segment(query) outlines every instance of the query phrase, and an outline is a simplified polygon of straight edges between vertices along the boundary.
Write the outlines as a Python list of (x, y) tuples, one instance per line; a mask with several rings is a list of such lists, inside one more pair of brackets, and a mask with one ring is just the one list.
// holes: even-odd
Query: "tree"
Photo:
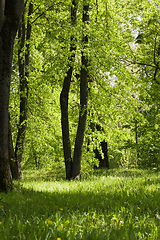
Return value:
[[(139, 159), (139, 164), (147, 165), (158, 164), (159, 160), (159, 131), (158, 127), (159, 123), (159, 117), (158, 119), (160, 98), (159, 99), (160, 83), (160, 36), (159, 32), (160, 22), (159, 13), (160, 11), (158, 1), (144, 1), (136, 5), (131, 4), (128, 8), (132, 9), (132, 13), (130, 18), (129, 23), (134, 32), (134, 44), (130, 48), (128, 52), (129, 54), (123, 57), (125, 63), (131, 70), (133, 75), (136, 75), (139, 80), (139, 100), (140, 104), (139, 106), (143, 105), (142, 110), (143, 121), (134, 122), (135, 126), (136, 142), (138, 153), (137, 151), (137, 156)], [(139, 120), (138, 119), (135, 115), (135, 120)], [(135, 2), (139, 3), (135, 0)]]
[(77, 132), (75, 144), (73, 159), (72, 170), (72, 177), (80, 179), (81, 175), (81, 160), (83, 144), (84, 137), (85, 131), (87, 114), (88, 100), (88, 84), (89, 72), (88, 68), (89, 66), (89, 62), (87, 54), (85, 52), (88, 42), (87, 26), (89, 23), (89, 3), (88, 3), (84, 1), (83, 4), (83, 21), (84, 27), (82, 43), (83, 50), (82, 51), (81, 64), (82, 64), (81, 68), (80, 81), (80, 102), (79, 119)]
[[(23, 152), (24, 151), (25, 139), (25, 135), (27, 124), (27, 111), (28, 93), (29, 89), (28, 84), (29, 73), (30, 53), (30, 41), (29, 43), (31, 36), (31, 25), (29, 17), (30, 17), (33, 11), (33, 5), (31, 2), (29, 5), (28, 16), (27, 29), (25, 26), (25, 21), (24, 17), (25, 13), (24, 11), (22, 15), (22, 20), (21, 24), (19, 28), (18, 36), (20, 43), (20, 48), (18, 52), (18, 62), (19, 68), (20, 88), (20, 116), (19, 120), (17, 137), (15, 151), (15, 157), (17, 162), (18, 170), (18, 175), (13, 177), (16, 179), (22, 179), (22, 172), (21, 168)], [(24, 52), (24, 48), (25, 46), (25, 50)]]
[[(31, 69), (29, 79), (25, 74), (24, 66), (25, 52), (28, 52), (26, 43), (23, 42), (25, 34), (21, 34), (21, 54), (19, 51), (20, 81), (24, 83), (25, 89), (20, 93), (18, 89), (18, 75), (17, 60), (13, 64), (13, 86), (10, 104), (10, 110), (14, 144), (9, 146), (16, 146), (17, 157), (22, 161), (24, 137), (26, 138), (24, 153), (24, 164), (39, 167), (46, 165), (45, 163), (63, 165), (62, 149), (63, 147), (66, 172), (66, 179), (80, 177), (82, 148), (87, 152), (87, 136), (83, 143), (85, 127), (90, 137), (92, 150), (101, 161), (103, 155), (101, 150), (104, 149), (106, 157), (108, 152), (110, 161), (117, 161), (114, 152), (121, 151), (121, 156), (125, 153), (121, 150), (128, 139), (135, 144), (135, 137), (131, 128), (125, 129), (121, 127), (135, 117), (139, 105), (140, 97), (146, 88), (148, 92), (152, 90), (152, 99), (155, 93), (160, 94), (155, 84), (159, 79), (159, 55), (158, 51), (159, 39), (157, 16), (154, 21), (150, 21), (150, 26), (156, 24), (145, 35), (143, 30), (147, 29), (148, 19), (154, 17), (154, 10), (151, 17), (147, 13), (148, 6), (155, 7), (152, 0), (140, 2), (136, 0), (126, 3), (126, 1), (113, 1), (107, 2), (99, 0), (89, 2), (90, 10), (88, 15), (88, 2), (83, 0), (59, 1), (41, 1), (34, 1), (34, 11), (31, 17), (32, 29), (32, 34), (30, 62)], [(100, 124), (99, 115), (102, 120), (102, 127), (104, 131), (89, 131), (89, 123)], [(140, 127), (145, 123), (144, 118), (141, 123), (133, 127), (138, 130), (137, 145), (141, 144)], [(149, 78), (144, 74), (155, 75), (154, 85), (149, 86)], [(28, 101), (28, 114), (27, 124), (28, 130), (25, 136), (26, 120), (26, 105)], [(94, 165), (94, 153), (88, 153), (91, 159), (90, 166)], [(27, 29), (27, 21), (22, 21), (21, 30)], [(60, 93), (61, 117), (57, 99)], [(88, 161), (87, 157), (83, 154), (82, 164)], [(136, 40), (140, 42), (135, 44), (135, 36), (139, 30), (139, 36)], [(139, 18), (143, 6), (144, 19)], [(20, 100), (24, 104), (19, 115)], [(16, 104), (11, 101), (17, 94)], [(17, 59), (18, 51), (17, 43), (15, 54)], [(155, 64), (150, 65), (155, 55)], [(93, 111), (93, 117), (86, 114)], [(61, 140), (60, 123), (62, 127), (62, 138)], [(136, 100), (131, 96), (136, 92)], [(94, 85), (89, 81), (94, 78)], [(150, 46), (155, 46), (150, 52)], [(27, 8), (31, 1), (27, 1)], [(29, 96), (27, 90), (29, 82)], [(134, 160), (136, 155), (134, 147)], [(142, 44), (142, 40), (147, 42)], [(147, 63), (144, 68), (143, 63)], [(155, 104), (160, 102), (156, 100)], [(143, 103), (147, 104), (144, 99)]]
[[(71, 80), (72, 76), (74, 60), (75, 60), (75, 54), (76, 48), (75, 43), (75, 36), (71, 35), (71, 44), (70, 49), (71, 57), (69, 58), (69, 62), (68, 71), (64, 80), (62, 91), (60, 96), (61, 110), (62, 135), (63, 139), (63, 145), (65, 162), (66, 170), (66, 179), (76, 178), (80, 178), (81, 172), (81, 160), (83, 144), (85, 129), (87, 113), (88, 91), (88, 59), (84, 51), (85, 49), (88, 42), (88, 36), (84, 29), (82, 42), (84, 50), (82, 52), (81, 62), (80, 87), (80, 102), (79, 119), (77, 132), (74, 151), (73, 159), (72, 160), (70, 141), (69, 131), (68, 110), (68, 100)], [(78, 2), (76, 1), (72, 1), (71, 14), (71, 22), (72, 28), (76, 23), (76, 18)], [(84, 1), (83, 4), (83, 23), (85, 28), (89, 21), (89, 17), (88, 13), (89, 9), (89, 4)]]
[[(108, 149), (107, 142), (104, 138), (101, 142), (100, 140), (99, 146), (94, 148), (93, 150), (95, 154), (95, 158), (98, 159), (99, 163), (98, 167), (101, 168), (108, 168), (109, 170), (109, 164)], [(91, 131), (94, 133), (96, 131), (100, 132), (100, 133), (104, 132), (104, 129), (100, 124), (92, 122), (90, 124)], [(90, 146), (90, 141), (88, 138), (88, 149), (90, 152), (89, 144)], [(94, 141), (93, 137), (92, 136), (92, 141)], [(96, 165), (95, 167), (97, 167)]]
[(15, 38), (18, 28), (23, 8), (23, 0), (12, 1), (10, 0), (0, 0), (0, 191), (3, 191), (7, 192), (7, 190), (12, 188), (12, 183), (10, 173), (9, 163), (8, 132), (8, 120), (9, 98), (10, 88), (11, 70), (12, 66), (13, 48)]
[(19, 80), (19, 95), (20, 93), (19, 99), (20, 97), (19, 118), (18, 129), (15, 147), (14, 151), (13, 144), (11, 128), (11, 124), (9, 120), (9, 154), (10, 158), (9, 159), (12, 176), (12, 178), (17, 180), (17, 179), (21, 180), (22, 178), (22, 173), (21, 169), (22, 159), (24, 149), (25, 141), (25, 136), (27, 124), (27, 111), (28, 93), (29, 89), (28, 85), (29, 75), (30, 49), (31, 27), (30, 19), (29, 19), (33, 11), (33, 4), (29, 2), (28, 13), (28, 18), (27, 25), (26, 27), (25, 21), (26, 11), (27, 9), (26, 4), (23, 10), (21, 22), (19, 26), (18, 33), (18, 58)]
[[(70, 50), (70, 55), (71, 55), (68, 60), (69, 60), (69, 64), (67, 73), (63, 83), (63, 86), (60, 97), (61, 111), (61, 120), (62, 130), (63, 146), (65, 162), (66, 172), (66, 179), (71, 179), (72, 177), (72, 159), (70, 141), (69, 127), (68, 114), (68, 102), (70, 86), (72, 76), (74, 60), (75, 60), (75, 55), (76, 47), (74, 41), (74, 37), (72, 34), (70, 41), (71, 41)], [(75, 23), (76, 25), (77, 11), (77, 1), (75, 0), (76, 1), (72, 1), (71, 14), (71, 26), (74, 27)]]
[[(51, 39), (50, 33), (50, 29), (53, 29), (53, 22), (55, 22), (55, 17), (57, 24), (59, 19), (55, 13), (63, 4), (58, 5), (56, 1), (52, 3), (49, 2), (42, 6), (42, 2), (38, 2), (34, 1), (34, 11), (32, 15), (30, 10), (28, 11), (30, 5), (32, 4), (28, 0), (25, 6), (25, 12), (22, 17), (24, 21), (22, 19), (19, 29), (19, 36), (16, 40), (14, 51), (13, 67), (12, 76), (10, 102), (11, 125), (13, 138), (13, 143), (15, 150), (15, 159), (19, 159), (18, 169), (19, 173), (21, 172), (22, 158), (22, 154), (24, 151), (23, 160), (25, 165), (32, 163), (31, 159), (37, 158), (39, 162), (38, 166), (44, 166), (46, 162), (45, 160), (50, 158), (50, 163), (56, 154), (58, 158), (57, 154), (53, 153), (54, 146), (59, 144), (57, 138), (55, 144), (54, 131), (55, 120), (51, 122), (53, 112), (47, 107), (52, 106), (51, 102), (55, 100), (53, 96), (54, 80), (54, 74), (50, 67), (52, 63), (53, 58), (47, 45), (51, 44), (53, 49), (54, 44), (53, 43), (54, 38)], [(32, 26), (32, 38), (28, 37), (30, 32)], [(27, 58), (30, 60), (30, 66), (28, 66)], [(12, 166), (15, 162), (15, 167), (17, 167), (15, 161), (12, 161)], [(46, 132), (51, 131), (47, 136)], [(25, 149), (24, 146), (24, 136), (25, 138)], [(25, 131), (27, 125), (28, 131)], [(33, 150), (34, 154), (30, 155)], [(47, 153), (51, 154), (48, 157)], [(57, 151), (59, 156), (59, 150), (57, 150)], [(59, 118), (55, 119), (58, 121)], [(54, 63), (56, 62), (54, 58)]]

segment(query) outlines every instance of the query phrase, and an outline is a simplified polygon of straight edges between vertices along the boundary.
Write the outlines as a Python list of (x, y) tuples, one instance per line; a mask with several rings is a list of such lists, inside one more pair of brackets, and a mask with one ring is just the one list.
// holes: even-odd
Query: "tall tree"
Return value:
[[(63, 145), (65, 162), (66, 170), (66, 179), (76, 178), (80, 178), (81, 172), (81, 160), (83, 144), (85, 129), (87, 113), (88, 95), (88, 58), (85, 51), (88, 43), (88, 36), (87, 32), (86, 27), (89, 22), (89, 13), (88, 15), (89, 8), (89, 4), (83, 1), (83, 25), (84, 23), (83, 32), (83, 36), (82, 43), (83, 47), (81, 61), (80, 87), (80, 100), (79, 119), (77, 132), (74, 151), (73, 159), (72, 160), (71, 149), (69, 132), (68, 109), (68, 102), (70, 86), (72, 76), (74, 60), (75, 56), (75, 51), (76, 49), (74, 36), (71, 36), (71, 43), (70, 50), (71, 56), (69, 59), (69, 66), (67, 74), (64, 80), (63, 87), (60, 97), (61, 109), (61, 117), (62, 129)], [(77, 6), (78, 2), (73, 0), (71, 10), (71, 23), (73, 27), (76, 22), (76, 18)]]
[[(15, 155), (16, 159), (18, 168), (18, 175), (14, 177), (17, 179), (22, 179), (22, 173), (21, 169), (22, 159), (24, 149), (25, 141), (25, 135), (27, 124), (27, 111), (28, 91), (29, 91), (28, 84), (29, 71), (30, 55), (30, 48), (31, 28), (30, 17), (33, 11), (33, 5), (31, 2), (29, 5), (28, 17), (27, 28), (25, 26), (25, 20), (24, 15), (25, 17), (25, 12), (23, 12), (21, 26), (20, 24), (18, 35), (20, 43), (20, 47), (18, 53), (19, 76), (20, 80), (20, 115), (18, 127), (17, 142), (16, 140)], [(25, 53), (24, 50), (24, 46), (25, 48)]]
[[(67, 73), (63, 83), (63, 86), (60, 97), (61, 111), (61, 122), (62, 128), (63, 146), (65, 162), (66, 174), (66, 179), (71, 179), (72, 175), (72, 158), (70, 140), (69, 128), (68, 113), (68, 102), (70, 86), (72, 76), (74, 60), (75, 60), (75, 53), (76, 49), (74, 36), (72, 34), (70, 41), (71, 41), (70, 48), (70, 56), (68, 60), (68, 62), (69, 64)], [(76, 23), (77, 13), (77, 8), (78, 4), (77, 0), (73, 0), (72, 2), (71, 11), (71, 26), (74, 27)]]
[(83, 48), (82, 53), (81, 61), (81, 65), (80, 86), (80, 102), (79, 119), (77, 132), (75, 144), (73, 160), (72, 173), (72, 177), (75, 178), (80, 178), (81, 174), (81, 160), (83, 144), (85, 130), (87, 114), (88, 96), (88, 80), (89, 76), (88, 69), (88, 57), (85, 51), (88, 43), (88, 35), (86, 31), (87, 27), (86, 27), (89, 23), (89, 3), (86, 3), (86, 1), (83, 1), (83, 19), (84, 29), (82, 43)]
[(18, 173), (18, 165), (17, 161), (15, 157), (14, 147), (13, 145), (13, 141), (11, 127), (10, 115), (9, 113), (8, 126), (8, 139), (9, 155), (9, 162), (11, 171), (12, 179), (17, 179)]
[(20, 100), (19, 115), (19, 119), (17, 137), (15, 146), (15, 150), (14, 151), (12, 139), (11, 124), (9, 120), (9, 156), (12, 158), (9, 158), (10, 166), (13, 180), (14, 179), (22, 179), (22, 173), (21, 169), (22, 159), (24, 149), (25, 141), (25, 136), (27, 124), (27, 113), (28, 91), (28, 82), (29, 74), (30, 52), (30, 46), (31, 30), (31, 26), (30, 17), (33, 11), (33, 4), (29, 2), (28, 12), (28, 16), (27, 27), (25, 23), (26, 12), (27, 6), (25, 5), (22, 15), (21, 23), (20, 23), (18, 31), (18, 57), (19, 79), (19, 88), (20, 92), (19, 96)]
[(6, 191), (12, 188), (12, 183), (10, 173), (9, 163), (8, 132), (8, 117), (9, 99), (10, 87), (11, 71), (12, 65), (13, 47), (15, 38), (20, 20), (22, 13), (24, 1), (22, 0), (17, 0), (13, 1), (9, 0), (0, 0), (0, 191)]

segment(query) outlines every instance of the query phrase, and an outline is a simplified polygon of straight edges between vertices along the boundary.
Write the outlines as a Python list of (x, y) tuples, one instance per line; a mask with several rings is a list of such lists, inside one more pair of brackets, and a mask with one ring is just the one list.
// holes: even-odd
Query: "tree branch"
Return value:
[[(53, 4), (50, 6), (43, 12), (35, 19), (33, 20), (31, 24), (32, 24), (38, 20), (36, 19), (38, 19), (42, 16), (56, 4)], [(60, 1), (59, 3), (61, 3)], [(34, 10), (34, 12), (35, 12), (35, 11)]]

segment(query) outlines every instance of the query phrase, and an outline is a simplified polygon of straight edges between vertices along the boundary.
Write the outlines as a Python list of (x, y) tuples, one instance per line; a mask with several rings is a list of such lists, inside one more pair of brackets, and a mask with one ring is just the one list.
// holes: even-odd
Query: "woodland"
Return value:
[(160, 139), (159, 133), (160, 125), (160, 6), (160, 0), (20, 0), (0, 0), (0, 239), (7, 240), (108, 240), (160, 240)]
[(23, 180), (23, 170), (32, 169), (56, 169), (64, 171), (66, 180), (79, 179), (87, 174), (90, 175), (95, 168), (102, 168), (111, 169), (119, 167), (126, 168), (138, 167), (143, 168), (158, 168), (160, 163), (160, 139), (159, 134), (160, 112), (159, 108), (160, 104), (160, 7), (159, 0), (89, 0), (57, 0), (53, 1), (45, 0), (14, 0), (0, 0), (0, 192), (6, 192), (13, 187), (13, 180)]

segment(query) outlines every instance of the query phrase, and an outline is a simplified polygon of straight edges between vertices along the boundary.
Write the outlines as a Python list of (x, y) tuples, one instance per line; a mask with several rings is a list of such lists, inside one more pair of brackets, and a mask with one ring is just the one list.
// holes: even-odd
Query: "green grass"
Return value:
[(65, 181), (60, 173), (47, 172), (43, 170), (35, 171), (24, 171), (24, 180), (20, 183), (14, 183), (17, 189), (7, 194), (0, 193), (2, 199), (0, 203), (0, 239), (46, 240), (66, 240), (82, 239), (85, 240), (98, 240), (102, 239), (119, 240), (126, 239), (130, 240), (145, 239), (160, 239), (160, 181), (159, 172), (148, 170), (124, 169), (114, 170), (96, 170), (94, 174), (87, 179), (82, 179), (82, 181)]

